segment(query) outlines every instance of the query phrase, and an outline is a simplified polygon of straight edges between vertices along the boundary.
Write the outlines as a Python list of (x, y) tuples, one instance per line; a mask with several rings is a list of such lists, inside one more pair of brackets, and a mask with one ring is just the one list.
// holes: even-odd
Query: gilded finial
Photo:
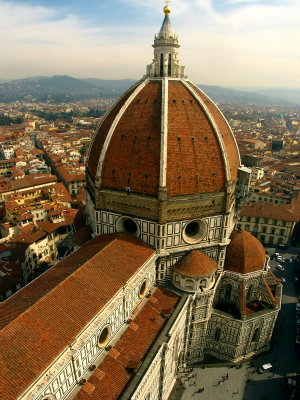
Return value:
[(163, 12), (166, 14), (164, 15), (168, 15), (171, 11), (168, 5), (169, 1), (170, 0), (167, 0), (165, 1), (166, 5), (163, 10)]

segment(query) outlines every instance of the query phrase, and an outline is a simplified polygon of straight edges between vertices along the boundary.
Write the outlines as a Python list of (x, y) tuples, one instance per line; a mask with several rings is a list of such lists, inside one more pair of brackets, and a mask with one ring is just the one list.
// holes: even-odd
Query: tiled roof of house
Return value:
[(95, 238), (22, 289), (12, 297), (0, 305), (0, 386), (3, 399), (16, 399), (44, 370), (75, 338), (89, 322), (144, 263), (153, 255), (154, 251), (140, 241), (125, 233), (104, 235)]
[(188, 276), (195, 277), (206, 276), (214, 273), (217, 269), (217, 261), (208, 256), (200, 250), (192, 250), (185, 255), (173, 266), (173, 270), (183, 275)]
[(252, 235), (248, 232), (241, 229), (232, 232), (231, 237), (231, 242), (227, 248), (226, 253), (224, 269), (230, 271), (245, 274), (261, 270), (264, 268), (265, 261), (266, 255), (263, 245)]
[(287, 221), (297, 221), (297, 218), (290, 212), (285, 209), (281, 206), (277, 206), (272, 203), (266, 202), (260, 203), (248, 203), (242, 207), (241, 212), (241, 216), (266, 218)]
[(150, 298), (130, 325), (102, 362), (96, 369), (93, 374), (85, 384), (79, 393), (75, 396), (74, 400), (117, 400), (133, 375), (133, 372), (129, 369), (137, 369), (141, 364), (150, 347), (166, 322), (166, 318), (162, 314), (167, 312), (171, 314), (179, 299), (177, 295), (164, 288), (157, 288)]

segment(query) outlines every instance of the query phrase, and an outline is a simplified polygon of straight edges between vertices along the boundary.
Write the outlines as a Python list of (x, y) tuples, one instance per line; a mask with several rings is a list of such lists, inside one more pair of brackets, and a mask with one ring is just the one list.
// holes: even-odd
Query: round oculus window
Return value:
[(132, 235), (136, 237), (140, 236), (139, 235), (139, 229), (138, 225), (134, 219), (127, 217), (122, 217), (118, 219), (116, 227), (118, 233), (119, 232), (127, 232)]
[(207, 232), (207, 223), (202, 220), (194, 220), (189, 222), (185, 225), (184, 230), (182, 236), (184, 241), (190, 244), (192, 244), (197, 243), (203, 239)]
[(137, 224), (131, 219), (125, 219), (123, 223), (125, 231), (131, 234), (135, 234), (137, 231)]
[(150, 283), (146, 280), (141, 284), (139, 292), (139, 297), (142, 298), (143, 298), (148, 290), (149, 284)]
[(110, 337), (111, 333), (111, 327), (109, 326), (105, 326), (99, 335), (98, 340), (98, 346), (102, 348), (103, 347), (105, 347)]

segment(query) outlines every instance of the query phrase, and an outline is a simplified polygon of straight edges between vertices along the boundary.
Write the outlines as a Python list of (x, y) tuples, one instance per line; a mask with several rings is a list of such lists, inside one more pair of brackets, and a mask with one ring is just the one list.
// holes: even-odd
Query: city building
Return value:
[(178, 58), (179, 43), (169, 20), (170, 9), (167, 4), (164, 9), (165, 17), (159, 33), (154, 37), (154, 61), (147, 67), (145, 77), (130, 88), (109, 110), (94, 133), (87, 156), (86, 181), (86, 217), (95, 237), (0, 305), (0, 385), (3, 398), (25, 400), (167, 399), (177, 378), (179, 367), (197, 364), (209, 355), (233, 363), (239, 363), (268, 348), (281, 303), (281, 282), (268, 270), (268, 258), (261, 243), (247, 231), (234, 229), (244, 198), (249, 192), (251, 170), (242, 166), (235, 138), (225, 118), (215, 104), (195, 85), (187, 79)]
[(296, 224), (298, 220), (295, 214), (290, 212), (282, 206), (277, 206), (272, 203), (263, 201), (259, 203), (248, 203), (242, 207), (240, 219), (237, 227), (252, 233), (256, 237), (263, 243), (267, 245), (290, 245), (291, 240)]

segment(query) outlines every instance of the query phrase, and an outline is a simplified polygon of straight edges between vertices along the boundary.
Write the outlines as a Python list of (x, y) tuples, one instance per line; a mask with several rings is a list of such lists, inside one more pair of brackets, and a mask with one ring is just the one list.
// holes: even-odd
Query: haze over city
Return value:
[[(92, 0), (87, 3), (76, 0), (53, 0), (50, 4), (47, 0), (7, 1), (0, 0), (0, 20), (1, 32), (0, 39), (1, 55), (0, 80), (16, 79), (40, 75), (69, 75), (80, 78), (89, 77), (108, 79), (141, 78), (145, 72), (145, 65), (150, 63), (152, 59), (153, 34), (159, 31), (164, 2), (160, 0), (130, 0), (100, 1)], [(300, 4), (297, 0), (175, 0), (170, 2), (172, 24), (181, 44), (179, 55), (181, 63), (186, 65), (187, 77), (200, 84), (242, 87), (281, 87), (300, 88), (300, 49), (297, 45), (300, 41), (299, 19), (300, 15)]]

